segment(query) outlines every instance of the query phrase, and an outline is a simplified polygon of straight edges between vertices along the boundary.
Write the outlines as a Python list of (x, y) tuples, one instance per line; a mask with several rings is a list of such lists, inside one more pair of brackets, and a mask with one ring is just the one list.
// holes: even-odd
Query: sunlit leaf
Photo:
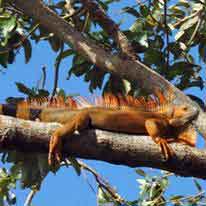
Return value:
[(4, 17), (0, 18), (0, 33), (4, 36), (2, 37), (6, 37), (9, 33), (10, 32), (16, 27), (16, 17), (14, 16), (10, 16), (8, 17), (6, 16), (3, 18)]

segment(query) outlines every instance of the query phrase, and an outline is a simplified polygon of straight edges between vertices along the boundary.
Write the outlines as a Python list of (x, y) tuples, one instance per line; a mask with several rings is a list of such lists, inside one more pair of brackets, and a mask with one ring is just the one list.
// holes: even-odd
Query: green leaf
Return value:
[(132, 41), (137, 42), (141, 45), (147, 48), (148, 48), (149, 44), (148, 46), (148, 37), (147, 32), (137, 32), (139, 33), (135, 33), (135, 38), (132, 39), (134, 40)]
[(4, 16), (6, 17), (1, 17), (0, 20), (0, 32), (3, 36), (5, 39), (9, 33), (16, 27), (16, 17), (14, 16)]
[(168, 187), (169, 181), (168, 183), (168, 178), (161, 178), (160, 181), (161, 188), (164, 190)]
[(163, 62), (164, 64), (163, 60), (163, 56), (162, 52), (159, 51), (155, 49), (149, 48), (145, 53), (144, 58), (144, 62), (147, 64), (151, 65), (153, 64), (162, 66)]
[(28, 63), (31, 57), (32, 53), (32, 47), (30, 41), (27, 39), (25, 39), (23, 43), (24, 52), (25, 56), (25, 63)]
[(19, 82), (17, 82), (15, 83), (19, 91), (20, 92), (25, 94), (29, 96), (30, 97), (34, 97), (36, 94), (34, 91), (23, 84)]
[(8, 63), (11, 64), (14, 62), (15, 58), (15, 54), (13, 50), (12, 50), (10, 51), (9, 52), (8, 59)]
[(202, 192), (203, 191), (201, 186), (197, 180), (195, 179), (193, 179), (195, 185), (199, 192)]
[(56, 52), (60, 49), (61, 43), (60, 39), (55, 36), (53, 36), (49, 38), (49, 42), (54, 52), (55, 51)]
[(9, 53), (4, 53), (0, 54), (0, 64), (5, 68), (7, 68), (7, 65), (9, 57)]
[(4, 199), (2, 195), (0, 195), (0, 206), (5, 206), (4, 203)]
[(142, 4), (140, 7), (140, 11), (143, 17), (147, 17), (149, 13), (150, 12), (148, 7)]
[(180, 28), (180, 31), (186, 30), (190, 28), (195, 24), (198, 22), (199, 18), (199, 16), (194, 16), (196, 17), (191, 18), (182, 24)]
[(112, 205), (110, 206), (114, 206), (112, 203), (111, 199), (109, 194), (104, 191), (99, 187), (98, 190), (97, 196), (98, 206), (105, 206), (110, 203)]
[(104, 86), (103, 91), (104, 93), (107, 92), (114, 94), (126, 94), (127, 91), (125, 91), (129, 88), (125, 88), (125, 85), (123, 79), (122, 79), (119, 77), (114, 75), (110, 75), (109, 79), (107, 81)]
[(60, 96), (64, 98), (65, 100), (66, 96), (66, 92), (62, 89), (61, 88), (58, 92), (57, 90), (57, 96)]
[(175, 36), (175, 40), (177, 40), (182, 37), (183, 34), (184, 36), (185, 31), (183, 30), (179, 30)]
[(139, 12), (135, 9), (131, 7), (125, 7), (122, 9), (122, 13), (127, 13), (132, 15), (138, 18), (140, 16)]
[(205, 104), (203, 100), (200, 98), (196, 96), (189, 94), (190, 95), (186, 95), (188, 96), (202, 108), (202, 110), (204, 110), (205, 112), (206, 107), (205, 109)]
[(90, 82), (89, 88), (92, 93), (93, 91), (93, 90), (97, 88), (101, 89), (103, 83), (105, 72), (100, 70), (98, 67), (94, 66), (93, 68), (86, 72), (84, 79), (86, 81)]
[(146, 177), (146, 173), (141, 169), (136, 169), (135, 172), (141, 176)]
[(9, 205), (13, 205), (16, 204), (16, 195), (14, 193), (10, 192), (9, 194), (8, 192), (7, 198), (6, 198)]
[(74, 54), (74, 51), (72, 49), (68, 49), (66, 50), (61, 53), (60, 54), (58, 58), (64, 59), (65, 58)]
[(199, 51), (199, 54), (201, 58), (205, 63), (206, 61), (206, 44), (203, 42), (202, 41), (199, 45), (199, 49), (198, 47)]
[(38, 96), (41, 97), (48, 97), (49, 96), (49, 92), (48, 91), (43, 89), (39, 89), (38, 92)]
[(172, 13), (173, 19), (174, 17), (179, 18), (184, 18), (185, 14), (184, 10), (176, 5), (169, 8), (169, 9)]
[(183, 205), (181, 203), (181, 199), (185, 197), (181, 195), (175, 195), (171, 197), (170, 196), (170, 201), (174, 204), (176, 205), (174, 206)]
[(143, 31), (143, 23), (140, 21), (135, 21), (135, 23), (128, 29), (132, 32), (137, 32), (137, 33), (141, 31)]
[(68, 79), (69, 79), (71, 75), (72, 74), (73, 74), (78, 77), (82, 75), (87, 73), (87, 71), (88, 73), (91, 66), (91, 64), (87, 62), (85, 62), (79, 65), (74, 65), (70, 70), (68, 74), (67, 80)]
[(97, 0), (97, 1), (101, 8), (105, 11), (107, 11), (109, 7), (108, 6), (107, 4), (111, 2), (107, 1), (107, 3), (102, 2), (101, 0)]

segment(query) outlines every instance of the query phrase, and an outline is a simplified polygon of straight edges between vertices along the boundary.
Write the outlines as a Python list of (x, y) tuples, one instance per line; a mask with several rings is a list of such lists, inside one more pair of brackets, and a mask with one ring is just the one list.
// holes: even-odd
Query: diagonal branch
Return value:
[[(131, 167), (149, 167), (167, 170), (181, 176), (192, 176), (204, 179), (206, 179), (206, 151), (199, 150), (182, 144), (170, 144), (176, 155), (172, 160), (165, 162), (161, 154), (158, 146), (152, 141), (150, 137), (146, 136), (127, 135), (127, 134), (114, 133), (98, 130), (87, 130), (80, 134), (75, 134), (70, 138), (65, 138), (63, 152), (64, 155), (72, 154), (76, 157), (105, 161), (114, 164), (119, 164)], [(3, 149), (17, 149), (26, 152), (48, 152), (49, 135), (61, 124), (53, 123), (44, 123), (22, 120), (0, 115), (0, 147)]]
[[(51, 32), (58, 36), (60, 39), (66, 43), (72, 44), (73, 48), (80, 54), (89, 61), (97, 65), (100, 69), (108, 71), (128, 80), (138, 82), (139, 86), (149, 91), (154, 91), (154, 88), (163, 88), (165, 91), (169, 88), (173, 88), (175, 94), (179, 100), (183, 103), (187, 103), (197, 107), (197, 106), (190, 98), (185, 96), (182, 92), (175, 87), (168, 81), (160, 75), (139, 61), (135, 60), (124, 59), (117, 55), (112, 54), (107, 51), (88, 38), (87, 38), (70, 26), (65, 20), (61, 18), (55, 13), (47, 7), (39, 0), (32, 0), (28, 1), (20, 0), (8, 0), (11, 2), (24, 13), (38, 21)], [(198, 117), (195, 122), (195, 125), (202, 134), (206, 137), (206, 121), (203, 121), (206, 119), (206, 115), (199, 107), (200, 112)]]
[(113, 38), (116, 43), (120, 48), (122, 53), (125, 57), (129, 57), (134, 60), (138, 59), (133, 49), (126, 36), (120, 30), (119, 25), (115, 23), (112, 19), (109, 18), (102, 8), (98, 5), (96, 1), (92, 0), (82, 0), (81, 2), (89, 12), (91, 16), (92, 19), (98, 22), (103, 29)]

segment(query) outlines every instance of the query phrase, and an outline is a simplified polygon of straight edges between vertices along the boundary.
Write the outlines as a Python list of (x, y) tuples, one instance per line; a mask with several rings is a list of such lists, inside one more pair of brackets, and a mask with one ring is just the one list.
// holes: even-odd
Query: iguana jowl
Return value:
[(0, 114), (8, 115), (29, 120), (39, 120), (43, 122), (58, 122), (64, 125), (63, 126), (55, 130), (50, 139), (48, 161), (50, 165), (55, 161), (60, 162), (61, 158), (62, 138), (67, 136), (67, 138), (77, 130), (78, 131), (89, 128), (95, 128), (107, 130), (115, 132), (122, 132), (132, 134), (147, 134), (159, 145), (164, 156), (167, 159), (173, 156), (173, 152), (168, 143), (173, 142), (182, 142), (195, 147), (196, 139), (196, 133), (193, 127), (187, 125), (197, 114), (197, 111), (186, 105), (177, 105), (173, 104), (170, 98), (166, 98), (161, 92), (156, 92), (156, 95), (153, 95), (146, 99), (141, 97), (135, 98), (128, 96), (125, 97), (108, 94), (100, 98), (96, 98), (97, 103), (91, 105), (82, 98), (79, 98), (80, 102), (84, 102), (83, 105), (87, 104), (87, 107), (81, 107), (82, 103), (78, 104), (73, 98), (68, 98), (66, 102), (60, 97), (51, 99), (51, 101), (39, 99), (35, 99), (30, 101), (23, 101), (15, 105), (4, 104), (0, 106)]

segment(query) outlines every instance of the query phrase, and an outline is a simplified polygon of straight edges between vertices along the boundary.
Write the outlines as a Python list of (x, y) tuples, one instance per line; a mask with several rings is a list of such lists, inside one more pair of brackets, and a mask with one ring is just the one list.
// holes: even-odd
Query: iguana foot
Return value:
[(173, 150), (168, 143), (166, 139), (160, 138), (156, 138), (155, 141), (160, 147), (162, 153), (164, 157), (164, 158), (166, 161), (170, 159), (174, 156), (174, 152)]
[(58, 136), (54, 135), (52, 135), (50, 139), (49, 147), (48, 162), (48, 163), (51, 167), (52, 165), (53, 164), (57, 162), (58, 163), (60, 163), (62, 158), (61, 156), (62, 142)]

